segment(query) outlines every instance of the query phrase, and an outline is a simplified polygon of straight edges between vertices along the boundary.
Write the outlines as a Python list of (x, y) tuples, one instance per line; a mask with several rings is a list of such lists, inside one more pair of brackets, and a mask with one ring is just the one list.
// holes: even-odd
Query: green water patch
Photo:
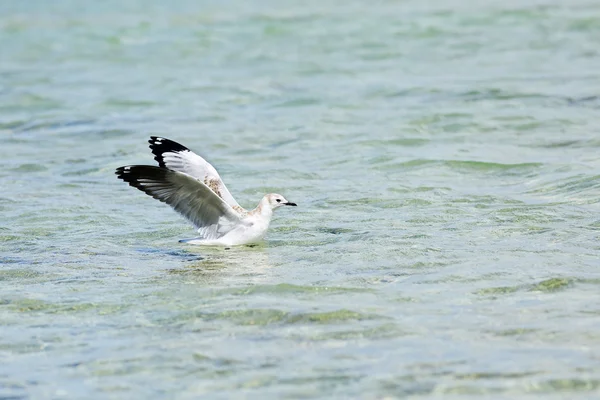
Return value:
[(557, 149), (569, 147), (576, 147), (582, 142), (578, 140), (556, 140), (542, 143), (534, 143), (529, 145), (528, 147), (535, 148)]
[(321, 100), (317, 98), (296, 98), (279, 103), (274, 106), (276, 108), (302, 107), (306, 106), (310, 106), (320, 104)]
[(534, 93), (514, 92), (496, 88), (489, 88), (491, 89), (473, 90), (462, 93), (459, 96), (467, 101), (497, 100), (527, 99), (546, 99), (550, 97), (542, 94)]
[(95, 132), (96, 135), (102, 139), (119, 138), (132, 135), (138, 133), (131, 130), (119, 129), (106, 129), (102, 130), (99, 130)]
[(59, 189), (79, 189), (83, 186), (82, 185), (71, 183), (61, 183), (63, 184), (58, 184), (56, 187)]
[[(367, 314), (346, 309), (324, 312), (300, 313), (295, 313), (274, 309), (236, 309), (224, 311), (217, 313), (206, 313), (194, 314), (196, 318), (200, 318), (206, 320), (223, 320), (228, 321), (237, 325), (250, 325), (263, 326), (275, 324), (315, 324), (319, 325), (336, 324), (357, 321), (361, 321), (379, 319), (384, 317), (372, 314)], [(174, 322), (180, 320), (180, 317), (172, 321)], [(195, 318), (188, 315), (188, 318)]]
[(363, 146), (368, 146), (377, 148), (400, 147), (417, 147), (424, 146), (432, 141), (428, 139), (418, 138), (398, 138), (396, 139), (378, 140), (372, 139), (363, 141), (358, 143), (358, 145)]
[(376, 169), (387, 170), (411, 170), (435, 167), (445, 167), (453, 171), (464, 173), (490, 173), (502, 175), (522, 175), (526, 172), (532, 172), (544, 165), (541, 163), (524, 163), (508, 164), (489, 162), (465, 160), (446, 160), (424, 159), (415, 159), (399, 163), (386, 164), (376, 167)]
[(491, 171), (495, 172), (500, 171), (500, 172), (517, 171), (526, 171), (544, 166), (542, 163), (525, 163), (507, 164), (487, 162), (475, 161), (448, 160), (443, 163), (452, 169), (467, 171)]
[[(290, 240), (276, 240), (270, 239), (268, 242), (268, 246), (273, 248), (278, 247), (289, 247), (291, 246), (305, 248), (313, 250), (317, 247), (322, 246), (329, 244), (337, 243), (343, 240), (339, 235), (337, 236), (332, 235), (327, 237), (319, 236), (315, 237), (312, 235), (310, 235), (314, 237), (308, 238), (304, 237), (296, 239)], [(350, 241), (353, 238), (349, 238)]]
[[(427, 125), (445, 121), (452, 119), (473, 119), (473, 113), (457, 112), (447, 112), (445, 113), (429, 113), (416, 119), (410, 120), (411, 124), (423, 125)], [(448, 94), (443, 92), (434, 92), (432, 93), (444, 94)]]
[(579, 174), (568, 178), (541, 185), (527, 192), (529, 194), (562, 195), (568, 198), (572, 196), (584, 194), (584, 199), (589, 194), (591, 202), (595, 202), (600, 201), (597, 195), (600, 188), (600, 175), (589, 175)]
[(537, 375), (543, 372), (541, 371), (526, 371), (522, 372), (476, 372), (465, 374), (455, 374), (454, 377), (460, 380), (473, 380), (506, 379), (515, 379)]
[(106, 100), (103, 104), (106, 106), (122, 109), (129, 108), (145, 108), (155, 106), (158, 104), (151, 101), (142, 100), (126, 99), (121, 99), (113, 98)]
[[(12, 131), (22, 127), (26, 125), (28, 121), (22, 120), (13, 120), (15, 121), (0, 122), (0, 131), (5, 130)], [(7, 141), (4, 143), (17, 144), (28, 144), (28, 141), (17, 137), (9, 137), (3, 140)]]
[(377, 319), (383, 317), (372, 314), (366, 314), (345, 309), (344, 309), (334, 311), (317, 313), (305, 313), (290, 315), (286, 322), (291, 324), (302, 323), (302, 324), (307, 323), (326, 324), (350, 321), (359, 321)]
[[(340, 208), (346, 208), (351, 209), (357, 207), (363, 207), (367, 206), (380, 208), (385, 209), (395, 209), (406, 205), (406, 200), (393, 197), (384, 198), (378, 197), (362, 197), (349, 200), (329, 200), (328, 204), (332, 206), (336, 206)], [(422, 204), (418, 199), (416, 203)], [(372, 194), (376, 195), (375, 193)]]
[[(8, 234), (0, 234), (0, 242), (9, 242), (18, 241), (23, 239), (21, 236)], [(3, 263), (5, 262), (0, 257), (0, 262)], [(0, 211), (4, 209), (0, 207)]]
[(355, 230), (347, 228), (341, 228), (323, 227), (319, 227), (316, 229), (318, 232), (336, 235), (339, 235), (351, 233), (355, 232)]
[(217, 366), (226, 366), (240, 364), (241, 362), (237, 360), (230, 358), (216, 358), (208, 356), (198, 352), (197, 352), (192, 355), (194, 361), (201, 363), (209, 362)]
[(434, 26), (427, 24), (421, 24), (411, 23), (406, 25), (403, 29), (397, 29), (393, 33), (394, 37), (399, 38), (403, 40), (409, 39), (415, 39), (432, 40), (432, 39), (454, 37), (454, 32), (450, 30)]
[(587, 379), (566, 378), (562, 379), (551, 379), (540, 382), (537, 382), (527, 385), (527, 392), (534, 393), (551, 393), (553, 394), (563, 392), (594, 392), (600, 389), (600, 379)]
[(522, 201), (493, 196), (491, 195), (471, 195), (471, 196), (456, 198), (450, 200), (451, 203), (460, 204), (466, 204), (491, 205), (500, 203), (503, 204), (514, 204), (512, 205), (520, 204), (518, 205), (524, 204)]
[(437, 160), (415, 159), (398, 163), (388, 164), (376, 167), (376, 169), (383, 170), (411, 170), (420, 169), (432, 166), (439, 165), (443, 162)]
[(435, 192), (432, 194), (438, 194), (447, 193), (451, 192), (451, 189), (446, 187), (421, 186), (420, 186), (416, 187), (390, 187), (386, 189), (389, 193), (407, 194), (422, 193)]
[(496, 210), (493, 214), (493, 219), (497, 221), (499, 224), (512, 223), (518, 224), (525, 230), (530, 231), (526, 233), (536, 233), (536, 231), (548, 229), (548, 226), (526, 225), (524, 224), (546, 224), (560, 222), (564, 221), (564, 218), (559, 216), (556, 212), (554, 206), (540, 205), (520, 205), (516, 206), (506, 207)]
[[(44, 338), (43, 344), (37, 341), (31, 342), (22, 342), (0, 343), (0, 352), (7, 352), (11, 354), (25, 354), (38, 353), (45, 350), (46, 344), (50, 341), (46, 338)], [(59, 338), (55, 338), (51, 342), (57, 343), (62, 340)], [(5, 399), (4, 397), (0, 397), (1, 399)]]
[(61, 176), (69, 177), (70, 176), (82, 176), (95, 174), (102, 170), (100, 169), (102, 168), (83, 168), (85, 169), (80, 169), (66, 172), (61, 174)]
[(578, 18), (572, 19), (568, 24), (568, 29), (572, 31), (581, 32), (596, 32), (596, 33), (600, 31), (600, 18), (597, 16), (586, 16), (588, 17)]
[(572, 278), (552, 278), (540, 282), (536, 284), (529, 286), (528, 290), (532, 291), (547, 292), (547, 293), (560, 291), (572, 286), (575, 280)]
[(31, 93), (23, 93), (11, 97), (9, 104), (0, 104), (0, 111), (5, 113), (18, 112), (23, 110), (32, 111), (40, 111), (53, 110), (62, 107), (62, 102), (46, 96), (42, 96)]
[(582, 279), (577, 279), (578, 284), (579, 283), (596, 285), (600, 285), (600, 278), (580, 278)]
[(38, 299), (26, 298), (19, 299), (6, 299), (2, 301), (2, 306), (15, 313), (20, 313), (29, 314), (33, 313), (50, 314), (74, 314), (92, 311), (100, 315), (104, 315), (116, 313), (127, 307), (119, 304), (101, 304), (84, 302), (80, 303), (54, 303)]
[[(26, 279), (37, 279), (46, 275), (32, 269), (22, 268), (18, 269), (4, 269), (0, 270), (0, 281), (11, 281), (15, 280), (21, 282)], [(4, 265), (12, 263), (21, 263), (25, 261), (21, 260), (12, 260), (8, 259), (0, 258), (0, 262)]]
[(359, 288), (311, 286), (304, 286), (282, 283), (283, 284), (271, 285), (256, 285), (238, 289), (226, 289), (218, 292), (224, 294), (230, 294), (238, 296), (245, 296), (259, 294), (289, 295), (294, 296), (304, 294), (326, 295), (350, 293), (360, 293), (371, 292), (371, 290)]
[(508, 329), (496, 331), (492, 331), (491, 333), (497, 336), (507, 337), (518, 336), (522, 336), (535, 333), (539, 331), (537, 329), (525, 328), (514, 328), (512, 329)]
[(558, 292), (572, 287), (579, 280), (575, 278), (565, 277), (547, 279), (533, 284), (518, 285), (512, 286), (493, 287), (481, 289), (475, 292), (475, 294), (483, 296), (491, 296), (511, 294), (520, 291), (526, 291), (548, 293)]
[[(364, 377), (361, 375), (339, 374), (334, 375), (330, 373), (318, 372), (314, 376), (287, 378), (281, 379), (279, 376), (276, 381), (279, 384), (294, 386), (305, 387), (311, 384), (334, 386), (353, 383)], [(315, 389), (310, 397), (314, 398), (321, 394), (321, 390)], [(308, 398), (304, 391), (296, 397), (290, 397), (293, 398)]]
[[(403, 200), (402, 202), (403, 206), (412, 207), (425, 207), (430, 206), (434, 204), (434, 202), (428, 200), (417, 198), (408, 198)], [(398, 208), (393, 206), (392, 206), (388, 208)], [(387, 208), (389, 207), (383, 206), (383, 208)]]
[(147, 362), (148, 360), (142, 357), (131, 358), (121, 359), (117, 358), (113, 359), (95, 360), (85, 364), (86, 370), (88, 370), (91, 375), (96, 377), (129, 375), (139, 373), (147, 370)]
[(67, 164), (80, 164), (87, 163), (88, 161), (87, 159), (83, 158), (70, 158), (72, 159), (67, 159), (63, 161)]
[(207, 319), (225, 320), (240, 325), (253, 325), (264, 326), (276, 323), (283, 323), (288, 317), (288, 313), (280, 310), (272, 309), (245, 309), (241, 310), (229, 310), (214, 314)]
[(514, 293), (520, 290), (520, 286), (504, 286), (500, 287), (494, 287), (481, 289), (475, 292), (476, 294), (485, 296), (488, 295), (498, 295), (509, 294)]
[(498, 387), (488, 386), (484, 387), (472, 385), (454, 385), (446, 387), (439, 390), (439, 394), (451, 395), (455, 395), (484, 396), (488, 396), (494, 394), (499, 394), (504, 393), (506, 389)]
[(41, 164), (25, 163), (27, 164), (21, 164), (20, 166), (11, 169), (12, 172), (23, 173), (33, 173), (47, 171), (48, 169), (47, 167)]
[(410, 333), (402, 329), (396, 324), (383, 324), (381, 325), (354, 330), (338, 330), (330, 332), (324, 332), (313, 334), (309, 336), (302, 335), (297, 337), (298, 340), (324, 341), (337, 340), (341, 341), (367, 339), (383, 339), (394, 338), (409, 335)]

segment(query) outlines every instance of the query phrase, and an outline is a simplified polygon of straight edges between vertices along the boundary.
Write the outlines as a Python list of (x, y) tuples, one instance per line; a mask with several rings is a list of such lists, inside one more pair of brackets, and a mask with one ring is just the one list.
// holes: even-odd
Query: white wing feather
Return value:
[(243, 213), (247, 212), (237, 202), (230, 193), (216, 170), (213, 166), (201, 157), (182, 145), (166, 138), (151, 136), (149, 141), (151, 149), (159, 166), (186, 174), (201, 182), (233, 208), (237, 211)]

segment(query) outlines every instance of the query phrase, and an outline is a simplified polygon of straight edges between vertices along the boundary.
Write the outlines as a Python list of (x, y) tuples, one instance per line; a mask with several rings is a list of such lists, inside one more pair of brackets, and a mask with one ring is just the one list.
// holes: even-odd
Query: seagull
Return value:
[(151, 149), (159, 166), (139, 165), (122, 166), (116, 169), (117, 177), (154, 198), (169, 205), (193, 224), (197, 229), (199, 237), (179, 241), (196, 245), (229, 246), (251, 244), (258, 242), (265, 236), (275, 209), (284, 206), (298, 206), (288, 201), (281, 195), (272, 193), (264, 196), (255, 209), (248, 211), (241, 207), (229, 192), (215, 168), (203, 158), (177, 142), (161, 137), (151, 136), (149, 141)]

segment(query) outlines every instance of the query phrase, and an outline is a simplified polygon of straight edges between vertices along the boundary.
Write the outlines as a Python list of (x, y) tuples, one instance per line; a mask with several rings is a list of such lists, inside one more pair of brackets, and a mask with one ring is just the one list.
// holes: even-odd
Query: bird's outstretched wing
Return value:
[(237, 211), (242, 213), (246, 212), (235, 200), (226, 187), (215, 168), (200, 156), (196, 154), (184, 146), (171, 140), (160, 137), (152, 136), (149, 140), (151, 150), (160, 167), (166, 168), (186, 174), (200, 181), (233, 208)]
[(208, 186), (189, 175), (165, 168), (152, 166), (132, 165), (117, 168), (116, 173), (118, 177), (130, 185), (163, 202), (167, 203), (196, 226), (201, 237), (208, 240), (220, 238), (240, 224), (240, 214), (213, 192)]

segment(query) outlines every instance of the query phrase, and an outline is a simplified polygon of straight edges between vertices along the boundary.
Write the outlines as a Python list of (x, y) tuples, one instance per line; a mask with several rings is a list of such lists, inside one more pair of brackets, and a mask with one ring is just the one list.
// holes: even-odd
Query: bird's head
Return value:
[(290, 202), (285, 199), (282, 195), (271, 193), (273, 194), (267, 194), (264, 199), (265, 199), (267, 204), (269, 205), (272, 210), (276, 209), (282, 206), (297, 206), (296, 203)]

